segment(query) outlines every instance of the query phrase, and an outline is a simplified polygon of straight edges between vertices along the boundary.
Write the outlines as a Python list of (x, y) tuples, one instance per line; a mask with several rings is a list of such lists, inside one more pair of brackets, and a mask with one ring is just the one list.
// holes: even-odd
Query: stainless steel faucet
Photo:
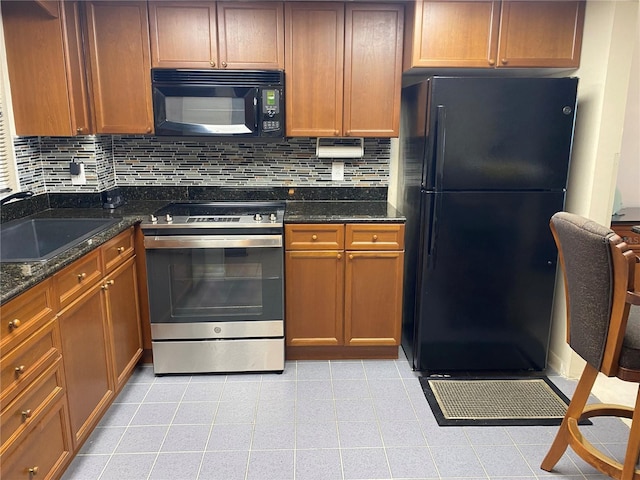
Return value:
[(31, 191), (25, 191), (21, 192), (17, 192), (0, 199), (0, 206), (4, 205), (6, 203), (11, 200), (16, 199), (21, 199), (30, 197), (34, 195), (35, 194)]

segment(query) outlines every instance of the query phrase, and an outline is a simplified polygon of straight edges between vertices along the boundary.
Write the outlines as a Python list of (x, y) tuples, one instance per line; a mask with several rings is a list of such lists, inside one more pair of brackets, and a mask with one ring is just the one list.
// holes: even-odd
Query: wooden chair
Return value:
[[(635, 408), (610, 404), (586, 404), (598, 372), (626, 381), (640, 383), (640, 309), (630, 305), (640, 305), (640, 292), (634, 291), (634, 268), (638, 259), (623, 240), (611, 230), (592, 221), (574, 214), (560, 212), (553, 215), (550, 224), (559, 252), (559, 258), (564, 276), (567, 311), (567, 343), (587, 362), (559, 430), (541, 466), (542, 470), (551, 471), (569, 445), (576, 454), (601, 472), (613, 478), (625, 480), (640, 479), (640, 470), (636, 470), (640, 448), (640, 395), (636, 396)], [(597, 449), (582, 436), (577, 423), (582, 419), (598, 416), (612, 416), (632, 419), (624, 463), (619, 462)]]

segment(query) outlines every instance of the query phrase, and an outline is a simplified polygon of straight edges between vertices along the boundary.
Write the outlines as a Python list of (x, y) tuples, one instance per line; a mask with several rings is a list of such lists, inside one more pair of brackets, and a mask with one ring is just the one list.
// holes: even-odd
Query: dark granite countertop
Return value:
[[(0, 304), (5, 302), (40, 282), (133, 225), (167, 204), (168, 200), (134, 200), (114, 210), (108, 210), (100, 208), (56, 208), (48, 209), (30, 216), (30, 218), (120, 218), (119, 222), (87, 240), (47, 261), (38, 262), (0, 263)], [(314, 200), (309, 201), (287, 201), (285, 216), (285, 223), (365, 223), (405, 222), (405, 218), (393, 207), (385, 201), (373, 200)]]
[(612, 215), (611, 220), (611, 224), (636, 224), (640, 225), (640, 207), (628, 207), (620, 210), (617, 215)]

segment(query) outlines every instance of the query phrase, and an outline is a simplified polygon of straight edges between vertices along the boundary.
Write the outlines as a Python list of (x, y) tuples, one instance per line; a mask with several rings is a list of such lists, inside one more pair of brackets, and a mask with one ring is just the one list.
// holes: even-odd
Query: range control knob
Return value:
[(277, 217), (275, 213), (271, 213), (269, 217), (271, 222), (276, 222)]
[(173, 220), (172, 216), (170, 215), (172, 214), (167, 213), (165, 217), (165, 219), (167, 223), (171, 223)]
[(156, 223), (158, 219), (154, 214), (151, 214), (150, 216), (150, 220), (152, 223)]
[(256, 213), (253, 218), (257, 222), (261, 222), (262, 220), (262, 215), (260, 213)]

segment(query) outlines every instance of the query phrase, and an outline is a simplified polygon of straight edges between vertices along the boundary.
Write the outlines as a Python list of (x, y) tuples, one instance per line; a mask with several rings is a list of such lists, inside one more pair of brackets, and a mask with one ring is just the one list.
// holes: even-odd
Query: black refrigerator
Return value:
[(399, 153), (399, 209), (406, 217), (406, 241), (402, 339), (402, 347), (415, 370), (429, 373), (496, 371), (540, 371), (546, 367), (557, 262), (557, 251), (549, 226), (550, 217), (564, 206), (575, 119), (577, 78), (506, 78), (433, 77), (403, 89)]

